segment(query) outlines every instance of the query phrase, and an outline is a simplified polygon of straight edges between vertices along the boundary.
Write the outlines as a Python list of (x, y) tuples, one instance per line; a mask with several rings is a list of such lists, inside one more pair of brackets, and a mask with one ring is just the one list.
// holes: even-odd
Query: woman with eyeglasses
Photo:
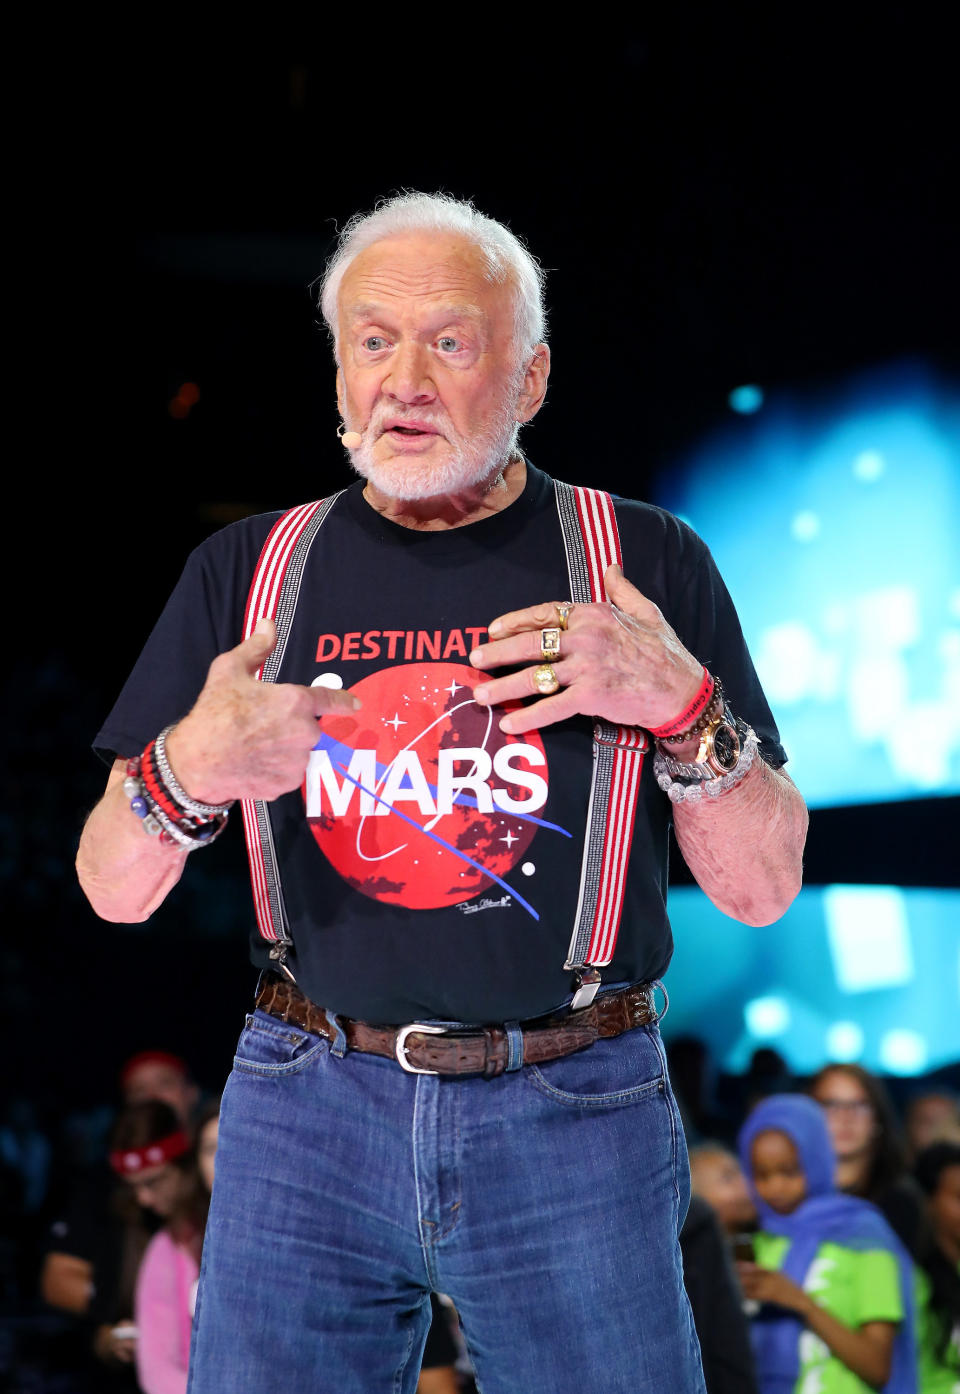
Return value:
[(904, 1142), (890, 1098), (881, 1081), (859, 1065), (848, 1063), (825, 1064), (810, 1080), (806, 1090), (824, 1111), (837, 1162), (836, 1185), (841, 1192), (870, 1201), (879, 1208), (903, 1244), (915, 1255), (923, 1225), (923, 1207), (919, 1192), (906, 1173)]

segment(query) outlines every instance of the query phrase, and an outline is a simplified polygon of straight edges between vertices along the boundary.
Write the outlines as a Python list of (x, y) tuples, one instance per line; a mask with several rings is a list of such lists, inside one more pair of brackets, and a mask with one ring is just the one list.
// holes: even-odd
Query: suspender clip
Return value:
[(287, 939), (276, 943), (269, 949), (269, 957), (286, 976), (295, 985), (296, 980), (286, 961), (287, 954), (292, 946), (292, 941)]
[(590, 1006), (596, 996), (601, 984), (601, 975), (597, 969), (587, 967), (576, 971), (573, 981), (574, 993), (570, 1008), (571, 1012), (579, 1011)]

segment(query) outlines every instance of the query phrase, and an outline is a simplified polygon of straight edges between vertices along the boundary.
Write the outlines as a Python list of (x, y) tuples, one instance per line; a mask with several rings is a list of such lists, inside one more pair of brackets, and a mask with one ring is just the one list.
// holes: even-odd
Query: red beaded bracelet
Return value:
[(714, 692), (714, 679), (705, 667), (702, 681), (699, 690), (686, 709), (675, 719), (656, 728), (652, 727), (648, 728), (653, 736), (658, 739), (666, 739), (687, 731), (692, 726), (711, 700)]

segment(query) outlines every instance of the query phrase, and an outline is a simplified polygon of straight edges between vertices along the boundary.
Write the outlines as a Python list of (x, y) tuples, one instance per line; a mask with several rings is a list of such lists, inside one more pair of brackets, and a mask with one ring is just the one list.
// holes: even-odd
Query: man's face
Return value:
[(486, 280), (481, 252), (465, 238), (443, 234), (415, 233), (381, 240), (358, 255), (346, 271), (338, 293), (339, 345), (338, 398), (346, 425), (364, 436), (361, 446), (350, 454), (357, 470), (388, 497), (407, 499), (429, 498), (469, 489), (497, 472), (510, 455), (516, 422), (534, 414), (523, 391), (523, 364), (517, 364), (514, 340), (514, 301), (511, 283), (496, 285)]

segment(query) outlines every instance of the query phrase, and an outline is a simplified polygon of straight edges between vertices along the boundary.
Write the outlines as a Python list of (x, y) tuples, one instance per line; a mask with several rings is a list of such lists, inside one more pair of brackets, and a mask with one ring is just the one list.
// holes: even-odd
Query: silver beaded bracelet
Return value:
[(227, 813), (232, 805), (232, 801), (221, 805), (206, 804), (190, 798), (181, 787), (173, 774), (166, 752), (166, 739), (174, 727), (174, 723), (165, 728), (156, 739), (154, 750), (156, 762), (164, 783), (175, 802), (186, 812), (204, 819)]
[(740, 755), (736, 765), (727, 774), (706, 780), (697, 778), (686, 780), (674, 777), (667, 769), (662, 755), (658, 752), (654, 759), (653, 769), (658, 785), (673, 803), (689, 802), (696, 803), (705, 798), (716, 798), (736, 785), (745, 777), (758, 754), (759, 742), (754, 731), (748, 727), (742, 743)]

